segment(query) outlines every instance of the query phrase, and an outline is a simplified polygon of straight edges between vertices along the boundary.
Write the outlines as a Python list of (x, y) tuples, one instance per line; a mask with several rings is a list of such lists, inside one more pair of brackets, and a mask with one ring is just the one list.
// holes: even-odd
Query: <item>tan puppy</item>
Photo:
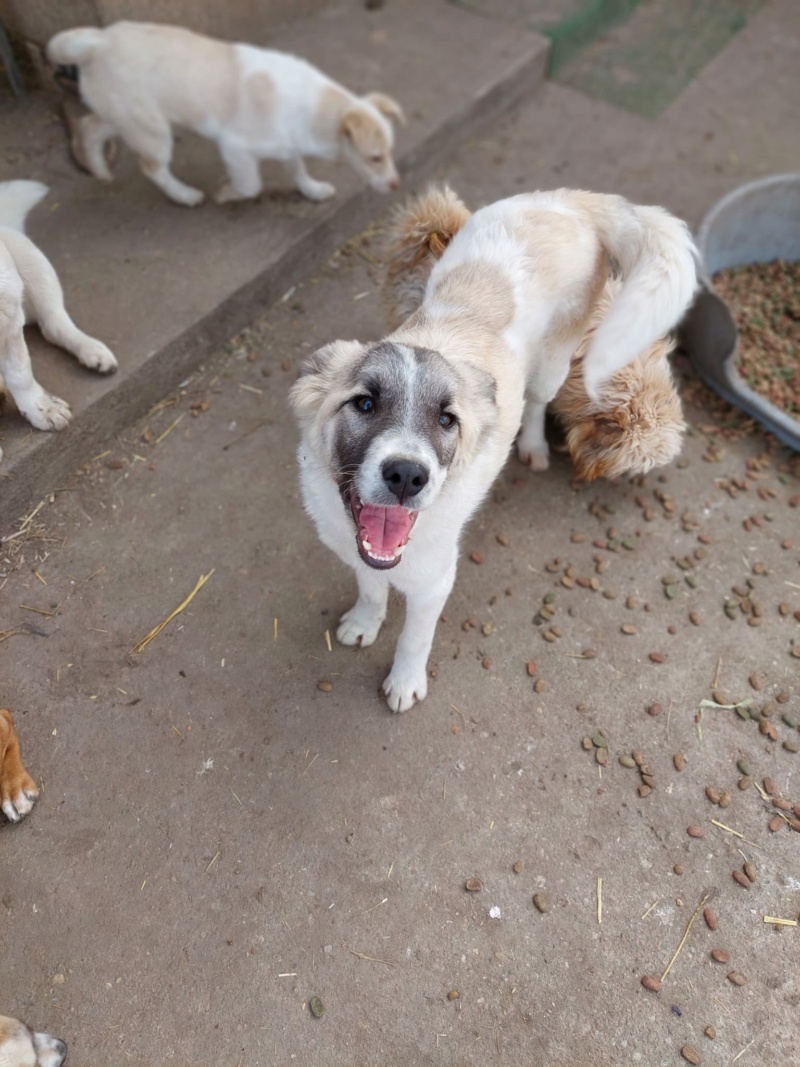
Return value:
[[(619, 278), (608, 277), (592, 315), (590, 327), (573, 357), (570, 372), (549, 408), (564, 426), (567, 445), (579, 477), (588, 480), (643, 473), (655, 466), (667, 464), (679, 453), (685, 424), (667, 357), (674, 347), (673, 340), (663, 337), (606, 381), (597, 400), (591, 400), (586, 390), (583, 373), (583, 360), (596, 330), (622, 286)], [(471, 212), (451, 189), (433, 187), (395, 211), (386, 256), (386, 278), (384, 293), (392, 328), (397, 327), (421, 306), (431, 270), (455, 236), (471, 217)]]
[(300, 58), (270, 50), (212, 39), (179, 27), (135, 22), (117, 22), (106, 28), (79, 28), (60, 32), (49, 41), (46, 52), (51, 63), (78, 67), (80, 96), (91, 112), (73, 127), (73, 149), (97, 178), (112, 180), (104, 150), (108, 141), (118, 135), (138, 154), (141, 170), (175, 202), (192, 207), (203, 200), (203, 192), (178, 180), (170, 170), (173, 146), (172, 126), (184, 127), (216, 142), (230, 178), (215, 196), (219, 202), (255, 198), (262, 189), (260, 162), (269, 158), (287, 163), (298, 191), (311, 200), (326, 200), (336, 192), (333, 185), (310, 178), (303, 157), (345, 159), (376, 191), (387, 192), (400, 186), (392, 154), (394, 134), (390, 120), (405, 122), (400, 104), (382, 93), (355, 95)]
[(22, 762), (19, 742), (11, 712), (6, 709), (0, 709), (0, 809), (11, 822), (18, 822), (32, 810), (33, 805), (39, 794), (39, 790), (34, 780), (27, 772)]
[(61, 1067), (67, 1056), (67, 1046), (63, 1041), (45, 1033), (35, 1033), (22, 1023), (9, 1017), (0, 1016), (0, 1067)]

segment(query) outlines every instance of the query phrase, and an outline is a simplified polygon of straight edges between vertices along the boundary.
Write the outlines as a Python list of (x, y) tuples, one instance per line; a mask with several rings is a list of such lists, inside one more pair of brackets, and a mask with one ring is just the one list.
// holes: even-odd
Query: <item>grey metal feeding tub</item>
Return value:
[(702, 261), (701, 277), (702, 289), (681, 326), (681, 339), (693, 366), (703, 379), (723, 397), (762, 423), (784, 443), (800, 452), (800, 423), (747, 386), (737, 373), (736, 362), (738, 339), (734, 318), (726, 303), (715, 292), (711, 275), (724, 268), (777, 259), (800, 260), (800, 174), (783, 174), (752, 182), (739, 187), (717, 203), (703, 219), (696, 238)]

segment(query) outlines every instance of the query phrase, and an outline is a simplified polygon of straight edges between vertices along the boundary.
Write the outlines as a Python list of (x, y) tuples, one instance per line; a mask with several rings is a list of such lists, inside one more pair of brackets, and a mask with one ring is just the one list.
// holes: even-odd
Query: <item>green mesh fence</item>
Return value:
[(552, 43), (549, 72), (556, 81), (650, 118), (659, 115), (762, 7), (766, 0), (453, 0), (460, 6), (525, 27), (547, 36)]

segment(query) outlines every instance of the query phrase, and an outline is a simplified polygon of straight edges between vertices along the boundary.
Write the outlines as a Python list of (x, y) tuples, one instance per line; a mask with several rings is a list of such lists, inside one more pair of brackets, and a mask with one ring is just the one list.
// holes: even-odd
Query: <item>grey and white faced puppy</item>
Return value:
[(299, 414), (313, 451), (323, 460), (354, 523), (360, 559), (375, 569), (388, 569), (398, 565), (418, 514), (435, 502), (454, 463), (467, 458), (494, 403), (494, 384), (489, 376), (474, 368), (453, 366), (436, 351), (385, 341), (370, 347), (354, 342), (334, 342), (313, 355), (292, 393), (292, 401)]

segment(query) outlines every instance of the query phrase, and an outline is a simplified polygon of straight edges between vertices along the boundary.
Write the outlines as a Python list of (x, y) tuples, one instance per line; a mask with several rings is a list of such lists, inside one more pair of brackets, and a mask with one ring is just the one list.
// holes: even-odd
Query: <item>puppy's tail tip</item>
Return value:
[(104, 30), (92, 27), (81, 27), (60, 32), (50, 39), (46, 48), (47, 56), (51, 63), (64, 66), (74, 65), (79, 67), (89, 61), (94, 54), (104, 45)]
[(412, 268), (422, 257), (429, 253), (438, 260), (454, 236), (463, 227), (472, 214), (457, 194), (448, 185), (431, 187), (395, 209), (389, 231), (389, 268), (400, 270)]
[(22, 232), (26, 216), (44, 197), (48, 191), (48, 186), (38, 181), (20, 180), (0, 183), (0, 225)]

